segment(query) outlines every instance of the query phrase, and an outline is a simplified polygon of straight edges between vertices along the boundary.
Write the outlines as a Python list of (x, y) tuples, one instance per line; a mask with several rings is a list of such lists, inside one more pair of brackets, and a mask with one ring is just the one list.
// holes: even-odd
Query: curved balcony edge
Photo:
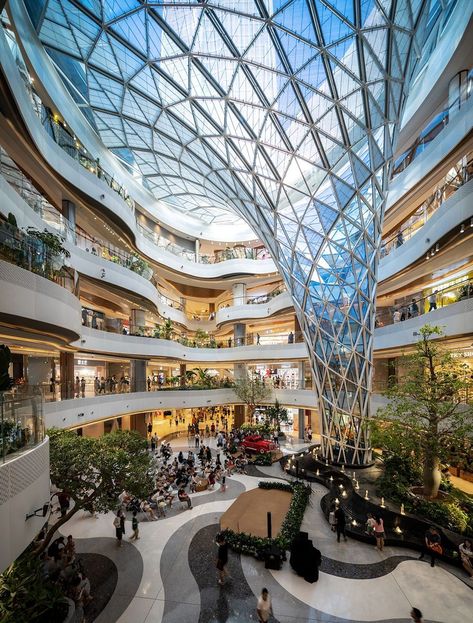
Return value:
[(0, 524), (2, 528), (2, 545), (0, 549), (0, 573), (4, 571), (25, 549), (37, 535), (46, 519), (41, 516), (34, 516), (26, 520), (26, 516), (50, 501), (49, 451), (49, 440), (47, 436), (41, 443), (4, 463), (0, 464)]
[(402, 346), (409, 346), (417, 342), (419, 338), (419, 329), (426, 324), (437, 325), (443, 329), (444, 336), (451, 337), (473, 334), (473, 298), (469, 298), (435, 310), (414, 318), (376, 329), (374, 345), (375, 352)]
[(110, 355), (131, 356), (129, 357), (167, 358), (183, 362), (195, 363), (263, 361), (301, 360), (308, 357), (307, 348), (304, 342), (285, 344), (249, 345), (230, 348), (196, 348), (185, 346), (176, 341), (154, 338), (139, 337), (106, 332), (95, 329), (83, 327), (81, 339), (72, 345), (84, 351), (105, 353)]
[(80, 338), (81, 332), (81, 309), (79, 300), (69, 291), (57, 284), (43, 277), (5, 261), (0, 260), (0, 282), (2, 286), (2, 294), (0, 300), (0, 323), (8, 325), (21, 326), (22, 329), (38, 332), (57, 338), (67, 344)]
[(471, 132), (473, 128), (473, 98), (470, 98), (457, 113), (455, 117), (455, 122), (449, 123), (413, 162), (402, 172), (390, 181), (386, 201), (386, 213), (385, 220), (389, 222), (390, 227), (395, 225), (390, 220), (402, 218), (401, 211), (395, 213), (394, 206), (407, 197), (416, 193), (423, 180), (428, 180), (429, 176), (464, 140)]
[[(214, 389), (212, 390), (164, 390), (152, 392), (138, 392), (126, 394), (115, 394), (96, 397), (75, 399), (58, 402), (45, 403), (43, 412), (47, 427), (68, 428), (77, 428), (89, 424), (126, 415), (168, 409), (179, 409), (205, 407), (209, 407), (228, 404), (242, 404), (232, 389)], [(304, 408), (316, 408), (317, 400), (313, 390), (274, 390), (273, 394), (267, 402), (273, 402), (277, 398), (282, 405)]]
[(378, 280), (380, 284), (406, 268), (421, 258), (444, 236), (463, 222), (469, 220), (473, 217), (473, 179), (460, 188), (450, 197), (441, 206), (421, 228), (407, 241), (384, 258), (379, 261)]

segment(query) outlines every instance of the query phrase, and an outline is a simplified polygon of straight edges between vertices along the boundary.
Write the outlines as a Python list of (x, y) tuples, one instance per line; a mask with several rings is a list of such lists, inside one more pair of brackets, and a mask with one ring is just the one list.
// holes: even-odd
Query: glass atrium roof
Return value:
[[(364, 36), (365, 75), (371, 84), (372, 115), (383, 115), (383, 61), (391, 0), (233, 0), (154, 2), (142, 0), (26, 0), (27, 5), (42, 42), (83, 111), (94, 124), (104, 143), (143, 178), (143, 182), (157, 198), (208, 223), (228, 223), (235, 219), (241, 204), (267, 209), (277, 205), (297, 212), (306, 209), (324, 178), (323, 171), (343, 157), (343, 143), (361, 138), (364, 110), (362, 94), (357, 81), (361, 79), (355, 36), (357, 21), (372, 28)], [(394, 73), (407, 53), (400, 32)], [(404, 18), (406, 30), (411, 26), (412, 16), (407, 4)], [(364, 176), (361, 153), (354, 175)], [(349, 176), (353, 173), (348, 162), (339, 169)], [(335, 109), (333, 95), (336, 90), (339, 107)]]

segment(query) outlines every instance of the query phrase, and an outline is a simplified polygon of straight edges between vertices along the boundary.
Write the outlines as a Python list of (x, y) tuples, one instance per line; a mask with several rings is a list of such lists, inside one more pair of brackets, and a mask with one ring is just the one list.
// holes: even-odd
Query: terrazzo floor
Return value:
[[(65, 527), (65, 533), (74, 535), (79, 552), (95, 552), (111, 559), (118, 571), (117, 583), (110, 600), (94, 621), (98, 623), (241, 623), (256, 621), (256, 602), (263, 585), (268, 588), (272, 597), (275, 623), (356, 623), (366, 621), (408, 623), (410, 610), (414, 605), (423, 611), (426, 623), (464, 623), (473, 620), (473, 591), (462, 571), (443, 564), (432, 569), (428, 563), (418, 561), (414, 552), (405, 548), (388, 547), (381, 554), (373, 546), (351, 540), (338, 544), (320, 509), (320, 500), (326, 491), (322, 486), (314, 486), (310, 504), (305, 513), (302, 529), (306, 530), (323, 557), (319, 581), (311, 585), (295, 574), (286, 561), (281, 571), (270, 571), (252, 558), (230, 553), (228, 569), (232, 578), (223, 587), (217, 586), (215, 565), (216, 547), (214, 541), (221, 515), (243, 491), (255, 488), (262, 476), (270, 480), (285, 478), (285, 474), (278, 466), (260, 467), (254, 475), (236, 475), (228, 479), (228, 490), (222, 494), (218, 490), (192, 495), (192, 510), (175, 509), (160, 521), (140, 523), (140, 540), (117, 548), (114, 537), (113, 514), (102, 515), (95, 519), (84, 513), (77, 513)], [(183, 440), (174, 440), (174, 450), (183, 448)]]

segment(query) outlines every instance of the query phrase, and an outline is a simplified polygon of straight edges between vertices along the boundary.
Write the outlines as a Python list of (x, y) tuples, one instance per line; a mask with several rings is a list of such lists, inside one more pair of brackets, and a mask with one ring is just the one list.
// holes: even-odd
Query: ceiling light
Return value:
[(465, 229), (465, 226), (462, 222), (461, 227), (460, 233), (464, 233)]
[(439, 250), (439, 243), (437, 243), (435, 247), (435, 252), (437, 253)]

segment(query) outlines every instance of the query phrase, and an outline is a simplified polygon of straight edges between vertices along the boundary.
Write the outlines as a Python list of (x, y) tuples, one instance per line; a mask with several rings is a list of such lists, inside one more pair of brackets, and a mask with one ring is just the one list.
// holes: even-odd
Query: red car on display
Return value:
[(269, 440), (265, 439), (259, 435), (249, 435), (244, 438), (241, 445), (247, 451), (257, 452), (262, 453), (270, 452), (276, 449), (275, 443)]

